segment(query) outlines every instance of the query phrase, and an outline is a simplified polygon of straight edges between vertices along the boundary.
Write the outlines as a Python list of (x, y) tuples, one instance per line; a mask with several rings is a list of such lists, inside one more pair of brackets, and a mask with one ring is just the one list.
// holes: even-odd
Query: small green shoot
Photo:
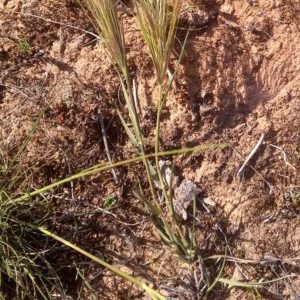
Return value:
[(115, 205), (117, 201), (115, 197), (111, 195), (109, 195), (105, 197), (104, 202), (103, 204), (104, 208), (109, 209), (113, 207)]
[(18, 43), (18, 48), (24, 52), (26, 53), (30, 53), (31, 52), (31, 48), (29, 43), (25, 40), (20, 40)]

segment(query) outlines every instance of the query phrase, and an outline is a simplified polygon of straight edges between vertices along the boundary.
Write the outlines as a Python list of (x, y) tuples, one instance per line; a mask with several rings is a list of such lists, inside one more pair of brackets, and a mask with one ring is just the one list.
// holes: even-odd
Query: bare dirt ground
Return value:
[[(172, 91), (163, 114), (161, 134), (161, 149), (165, 150), (219, 142), (230, 142), (232, 147), (187, 155), (182, 155), (172, 158), (181, 176), (190, 179), (203, 189), (205, 195), (217, 204), (209, 212), (202, 208), (197, 213), (196, 236), (202, 258), (224, 254), (227, 243), (230, 256), (241, 259), (226, 263), (222, 277), (248, 282), (266, 281), (293, 274), (298, 276), (265, 285), (257, 290), (231, 287), (219, 283), (212, 292), (211, 299), (299, 299), (300, 295), (300, 221), (299, 217), (300, 197), (300, 127), (299, 123), (300, 97), (300, 1), (275, 0), (242, 1), (238, 0), (209, 2), (182, 19), (177, 39), (182, 42), (187, 24), (192, 25), (180, 71), (176, 81), (177, 89)], [(25, 170), (38, 170), (27, 175), (32, 177), (30, 189), (35, 189), (105, 161), (106, 157), (99, 118), (99, 108), (104, 117), (111, 153), (115, 161), (131, 157), (134, 153), (114, 109), (111, 99), (118, 99), (119, 85), (115, 71), (101, 43), (93, 36), (83, 31), (95, 32), (86, 14), (75, 1), (25, 0), (11, 0), (0, 3), (0, 126), (1, 146), (8, 158), (14, 156), (42, 109), (48, 107), (38, 128), (22, 156), (20, 163)], [(201, 299), (201, 283), (197, 286), (194, 274), (191, 275), (191, 267), (178, 261), (170, 248), (161, 242), (143, 206), (132, 194), (136, 178), (141, 178), (142, 167), (137, 165), (120, 168), (121, 184), (116, 185), (110, 171), (76, 181), (53, 193), (55, 229), (66, 238), (135, 276), (140, 277), (170, 299)], [(149, 152), (153, 150), (153, 132), (155, 109), (155, 82), (152, 64), (133, 17), (123, 11), (120, 15), (124, 20), (131, 74), (136, 80), (141, 110), (140, 116)], [(83, 261), (84, 271), (98, 297), (102, 299), (144, 299), (143, 294), (124, 281), (95, 265)], [(68, 261), (70, 268), (83, 259), (71, 252), (61, 256), (57, 261), (63, 265)], [(237, 175), (239, 168), (263, 134), (263, 142), (245, 168)], [(105, 197), (114, 196), (118, 204), (108, 212), (103, 212)], [(90, 299), (84, 290), (78, 294), (69, 292), (75, 298)], [(210, 271), (213, 279), (215, 261), (211, 260)], [(175, 65), (179, 48), (178, 44), (172, 60)], [(184, 1), (184, 6), (190, 6), (192, 2)]]

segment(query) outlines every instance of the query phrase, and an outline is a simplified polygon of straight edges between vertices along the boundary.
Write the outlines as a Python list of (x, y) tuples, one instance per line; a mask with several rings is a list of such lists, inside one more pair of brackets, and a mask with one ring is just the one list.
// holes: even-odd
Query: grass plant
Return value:
[[(181, 9), (182, 0), (177, 0), (173, 1), (171, 6), (166, 0), (139, 0), (133, 2), (136, 19), (139, 25), (142, 36), (148, 47), (155, 71), (158, 93), (157, 99), (152, 99), (157, 109), (154, 146), (155, 168), (148, 159), (143, 158), (144, 165), (146, 170), (146, 175), (151, 191), (151, 199), (140, 183), (137, 184), (135, 194), (140, 200), (144, 202), (153, 216), (152, 221), (163, 241), (175, 249), (180, 258), (185, 261), (190, 262), (194, 259), (196, 251), (196, 244), (194, 238), (194, 230), (188, 230), (190, 234), (188, 238), (181, 227), (174, 212), (172, 197), (172, 193), (168, 193), (159, 167), (160, 149), (159, 145), (161, 114), (167, 100), (169, 92), (172, 86), (172, 82), (177, 74), (179, 63), (184, 52), (185, 40), (182, 49), (174, 74), (168, 79), (166, 75), (169, 65), (175, 39), (178, 19)], [(127, 62), (123, 29), (119, 20), (116, 8), (112, 1), (106, 0), (87, 0), (88, 6), (91, 12), (99, 33), (106, 48), (118, 73), (130, 121), (133, 132), (125, 120), (126, 116), (126, 112), (116, 109), (127, 134), (138, 154), (145, 158), (144, 143), (141, 128), (134, 103), (133, 95), (131, 85), (132, 79), (129, 75)], [(157, 192), (155, 187), (159, 188), (167, 208), (168, 213), (167, 216), (163, 213), (164, 207), (157, 202)]]
[[(87, 6), (92, 14), (95, 27), (98, 31), (101, 38), (114, 65), (119, 77), (122, 90), (133, 131), (128, 127), (122, 112), (118, 109), (118, 113), (126, 132), (137, 152), (143, 156), (145, 155), (144, 140), (142, 136), (140, 125), (136, 110), (132, 88), (132, 80), (130, 76), (127, 62), (125, 45), (124, 34), (122, 24), (119, 20), (118, 15), (114, 1), (104, 0), (87, 0)], [(153, 168), (151, 169), (148, 160), (143, 160), (148, 178), (155, 176)], [(151, 180), (150, 187), (154, 200), (157, 203), (153, 182)]]
[[(0, 247), (2, 262), (0, 266), (1, 277), (0, 288), (7, 282), (7, 275), (18, 287), (17, 291), (23, 300), (27, 295), (31, 299), (36, 299), (36, 296), (39, 292), (44, 299), (51, 299), (49, 287), (49, 283), (57, 288), (63, 296), (64, 291), (56, 273), (55, 267), (45, 260), (44, 252), (48, 251), (40, 236), (39, 232), (51, 237), (102, 265), (146, 291), (154, 299), (164, 299), (161, 295), (136, 278), (125, 274), (120, 270), (51, 232), (45, 228), (49, 210), (49, 203), (47, 198), (43, 196), (49, 191), (75, 180), (110, 169), (148, 159), (153, 158), (157, 155), (160, 157), (204, 150), (228, 146), (227, 144), (205, 145), (197, 147), (166, 151), (155, 154), (148, 154), (143, 157), (139, 156), (111, 164), (107, 163), (96, 165), (71, 176), (38, 189), (13, 198), (9, 198), (2, 189), (1, 194), (1, 209), (0, 229), (2, 233), (2, 241)], [(44, 275), (41, 271), (42, 265), (38, 264), (39, 260), (47, 265), (47, 269)], [(45, 207), (36, 206), (37, 201), (42, 205), (41, 198), (45, 201)], [(13, 217), (15, 209), (19, 213), (18, 218)], [(40, 212), (40, 216), (36, 216), (36, 211)], [(45, 274), (51, 277), (51, 280), (46, 278)], [(39, 196), (36, 202), (32, 200)], [(42, 243), (40, 244), (35, 244), (31, 241)], [(28, 287), (28, 290), (22, 290), (23, 288)], [(31, 219), (34, 215), (37, 219)], [(10, 246), (7, 241), (13, 244)], [(13, 227), (13, 232), (9, 234)], [(24, 245), (19, 249), (20, 245)]]
[[(155, 154), (146, 154), (142, 132), (134, 101), (132, 86), (132, 79), (128, 66), (123, 28), (118, 15), (114, 1), (108, 0), (87, 0), (87, 5), (93, 16), (94, 24), (117, 72), (126, 105), (126, 112), (117, 106), (117, 112), (128, 136), (138, 156), (116, 163), (103, 164), (92, 167), (79, 173), (36, 190), (20, 193), (11, 193), (15, 185), (24, 175), (20, 172), (11, 183), (6, 180), (9, 176), (31, 137), (33, 130), (25, 141), (16, 155), (5, 167), (1, 179), (1, 219), (0, 226), (4, 237), (1, 241), (2, 263), (0, 270), (1, 278), (7, 277), (13, 281), (16, 286), (16, 293), (22, 298), (36, 299), (40, 296), (45, 299), (51, 298), (48, 286), (53, 285), (53, 277), (62, 294), (61, 284), (53, 268), (48, 268), (47, 275), (51, 275), (51, 280), (44, 276), (42, 265), (52, 266), (45, 259), (43, 252), (43, 244), (39, 244), (38, 231), (51, 237), (111, 270), (113, 272), (143, 289), (154, 299), (165, 299), (161, 295), (137, 279), (92, 255), (80, 248), (45, 229), (44, 225), (49, 209), (49, 203), (47, 197), (43, 196), (47, 191), (71, 181), (108, 169), (138, 161), (142, 161), (150, 189), (150, 195), (139, 182), (137, 186), (136, 195), (143, 201), (153, 216), (153, 221), (159, 234), (165, 242), (175, 248), (178, 255), (186, 261), (191, 261), (195, 253), (195, 243), (193, 237), (189, 240), (184, 233), (174, 213), (172, 198), (168, 193), (159, 166), (159, 157), (209, 149), (228, 145), (212, 145), (200, 146), (187, 149), (178, 149), (160, 152), (159, 141), (161, 112), (166, 103), (171, 85), (177, 73), (177, 68), (172, 77), (167, 79), (166, 75), (176, 34), (176, 26), (181, 5), (181, 0), (175, 0), (171, 6), (164, 0), (147, 1), (141, 0), (135, 2), (136, 17), (141, 29), (141, 33), (149, 49), (149, 53), (152, 59), (157, 78), (158, 98), (153, 100), (157, 107), (157, 118), (155, 130)], [(168, 209), (168, 216), (163, 213), (164, 207), (159, 204), (157, 197), (158, 192), (162, 194)], [(36, 205), (35, 199), (39, 199), (39, 210), (40, 214), (36, 221), (34, 217)], [(151, 158), (155, 160), (155, 167), (151, 162)]]
[[(186, 41), (184, 41), (174, 74), (167, 80), (166, 75), (169, 67), (171, 54), (176, 36), (177, 25), (181, 9), (182, 1), (178, 0), (173, 1), (171, 7), (166, 0), (157, 0), (153, 1), (145, 0), (134, 1), (136, 13), (136, 18), (140, 28), (141, 34), (147, 45), (154, 67), (156, 75), (158, 94), (157, 99), (152, 99), (155, 103), (157, 110), (155, 132), (155, 153), (159, 153), (160, 149), (159, 144), (161, 115), (162, 111), (165, 106), (172, 83), (177, 73), (179, 64), (183, 54)], [(155, 159), (156, 169), (162, 191), (163, 197), (168, 209), (169, 214), (171, 218), (169, 223), (163, 216), (158, 220), (153, 220), (159, 233), (165, 242), (175, 247), (181, 258), (189, 260), (193, 258), (194, 253), (193, 244), (193, 237), (188, 242), (178, 222), (173, 209), (172, 195), (168, 194), (159, 165), (159, 158), (156, 154)], [(145, 203), (145, 197), (141, 197), (142, 198)]]
[[(148, 1), (150, 0), (140, 0), (134, 2), (136, 13), (136, 18), (140, 26), (142, 35), (149, 48), (149, 52), (153, 62), (157, 80), (158, 88), (158, 99), (153, 99), (157, 106), (157, 118), (155, 130), (155, 153), (159, 154), (159, 146), (160, 124), (161, 113), (167, 99), (170, 87), (175, 75), (170, 80), (166, 80), (166, 75), (176, 34), (176, 26), (181, 6), (181, 0), (173, 1), (172, 8), (165, 0)], [(128, 64), (126, 58), (126, 53), (123, 29), (118, 17), (116, 6), (112, 1), (106, 0), (87, 0), (88, 6), (93, 16), (94, 21), (104, 44), (118, 73), (130, 121), (133, 131), (130, 128), (125, 120), (125, 113), (117, 108), (117, 111), (128, 136), (137, 152), (143, 157), (145, 156), (144, 143), (144, 139), (141, 132), (140, 122), (137, 115), (131, 84), (132, 80), (128, 71)], [(154, 216), (153, 221), (159, 233), (165, 242), (175, 247), (178, 253), (185, 258), (191, 258), (190, 244), (187, 240), (176, 219), (174, 212), (171, 198), (168, 194), (159, 165), (159, 156), (155, 155), (155, 169), (147, 159), (143, 160), (146, 172), (146, 176), (151, 190), (151, 200), (148, 200), (142, 188), (138, 188), (136, 195), (143, 201)], [(165, 201), (169, 209), (170, 221), (162, 214), (163, 210), (157, 199), (157, 193), (155, 190), (155, 185), (160, 187)]]
[(60, 280), (56, 273), (55, 269), (47, 259), (45, 253), (47, 249), (45, 249), (46, 239), (43, 239), (37, 228), (31, 225), (43, 225), (49, 217), (50, 209), (49, 199), (46, 197), (39, 197), (35, 199), (25, 200), (16, 200), (17, 196), (22, 192), (26, 191), (30, 186), (30, 181), (29, 170), (22, 169), (21, 157), (27, 145), (35, 131), (38, 125), (43, 112), (42, 112), (35, 123), (32, 129), (12, 159), (8, 159), (10, 150), (2, 145), (0, 153), (0, 299), (13, 299), (14, 296), (18, 299), (51, 299), (51, 289), (59, 290), (63, 293)]
[[(181, 10), (182, 0), (175, 0), (171, 4), (164, 0), (137, 0), (133, 2), (136, 19), (139, 25), (141, 34), (148, 47), (150, 56), (152, 60), (156, 76), (158, 95), (153, 101), (157, 109), (154, 146), (155, 168), (147, 157), (144, 148), (144, 139), (141, 132), (141, 128), (135, 105), (132, 89), (132, 79), (128, 71), (128, 63), (126, 57), (126, 51), (123, 27), (118, 15), (115, 3), (109, 0), (87, 0), (87, 5), (92, 15), (92, 19), (106, 48), (108, 54), (111, 58), (119, 77), (119, 79), (126, 105), (127, 112), (117, 108), (117, 112), (128, 136), (133, 146), (143, 161), (145, 168), (145, 175), (150, 187), (151, 199), (141, 183), (137, 183), (135, 195), (143, 201), (153, 216), (152, 220), (163, 241), (175, 248), (177, 253), (181, 259), (190, 262), (194, 259), (196, 248), (193, 234), (193, 230), (189, 230), (190, 234), (189, 239), (183, 231), (174, 211), (171, 193), (167, 191), (159, 165), (160, 149), (159, 145), (161, 114), (166, 102), (174, 79), (177, 74), (179, 63), (183, 53), (186, 40), (184, 41), (181, 53), (174, 74), (168, 79), (166, 75), (169, 65), (175, 39), (178, 19)], [(169, 214), (163, 214), (164, 208), (158, 201), (156, 187), (159, 189)], [(130, 121), (130, 127), (126, 119), (127, 113)]]
[[(143, 38), (148, 47), (157, 81), (158, 97), (152, 100), (157, 108), (154, 147), (155, 151), (151, 154), (146, 153), (140, 122), (135, 106), (132, 88), (132, 76), (129, 71), (123, 27), (113, 0), (86, 0), (87, 6), (92, 14), (94, 24), (117, 72), (126, 106), (126, 111), (119, 107), (116, 109), (127, 135), (136, 151), (136, 156), (119, 162), (96, 165), (71, 176), (34, 190), (29, 185), (28, 171), (20, 168), (21, 156), (39, 123), (39, 119), (12, 159), (5, 155), (7, 150), (2, 148), (0, 154), (0, 299), (8, 299), (14, 297), (21, 299), (51, 299), (53, 290), (60, 291), (61, 296), (67, 298), (55, 269), (46, 258), (46, 239), (41, 238), (41, 234), (50, 237), (85, 256), (145, 291), (153, 299), (166, 299), (140, 280), (126, 273), (57, 235), (46, 228), (51, 209), (50, 200), (47, 196), (48, 192), (69, 182), (109, 169), (140, 162), (145, 166), (145, 176), (149, 184), (149, 190), (137, 179), (135, 195), (143, 202), (152, 215), (152, 221), (163, 241), (175, 249), (179, 257), (190, 264), (197, 256), (202, 266), (203, 278), (206, 288), (203, 294), (203, 299), (208, 299), (218, 284), (254, 289), (277, 281), (290, 279), (293, 275), (284, 276), (275, 280), (260, 282), (240, 282), (221, 277), (227, 261), (227, 253), (223, 256), (220, 264), (216, 264), (217, 276), (212, 276), (205, 266), (206, 261), (198, 254), (195, 238), (195, 217), (191, 228), (182, 231), (183, 225), (179, 222), (174, 212), (171, 192), (165, 184), (158, 162), (161, 157), (219, 148), (228, 146), (228, 144), (206, 145), (189, 148), (160, 151), (160, 134), (161, 113), (167, 101), (172, 82), (176, 76), (183, 49), (172, 77), (167, 79), (166, 73), (169, 66), (176, 34), (177, 22), (181, 7), (181, 0), (168, 1), (160, 0), (133, 0), (135, 15)], [(108, 209), (114, 204), (115, 199), (109, 195), (104, 202)], [(194, 198), (193, 209), (193, 216), (196, 216), (196, 201)], [(165, 200), (162, 205), (158, 200), (158, 193)], [(27, 51), (27, 45), (18, 45), (23, 51)], [(84, 275), (78, 269), (78, 273), (84, 280)], [(87, 287), (92, 290), (91, 286), (86, 282)], [(94, 300), (98, 296), (93, 295)]]

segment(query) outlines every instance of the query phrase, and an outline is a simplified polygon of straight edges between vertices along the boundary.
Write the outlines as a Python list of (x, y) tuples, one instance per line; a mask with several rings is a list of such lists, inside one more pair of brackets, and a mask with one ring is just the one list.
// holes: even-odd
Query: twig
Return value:
[[(70, 161), (66, 153), (62, 147), (56, 142), (54, 137), (49, 133), (51, 132), (46, 131), (46, 133), (50, 139), (58, 148), (64, 157), (65, 161), (65, 163), (67, 166), (68, 171), (70, 176), (72, 175), (71, 164), (70, 166)], [(74, 205), (76, 202), (76, 200), (74, 192), (74, 183), (72, 179), (70, 182), (71, 199), (73, 202)]]
[(254, 27), (250, 25), (247, 25), (245, 26), (243, 31), (249, 31), (254, 34), (257, 34), (262, 33), (266, 35), (271, 39), (275, 40), (275, 38), (274, 38), (269, 34), (265, 31), (263, 31), (259, 30)]
[[(108, 145), (107, 139), (106, 130), (104, 125), (103, 116), (101, 109), (99, 107), (98, 112), (100, 120), (101, 132), (102, 132), (103, 140), (107, 157), (110, 164), (112, 164), (112, 161)], [(117, 184), (119, 183), (119, 180), (117, 175), (113, 167), (112, 169), (111, 167), (111, 171), (113, 175), (114, 179)]]
[[(273, 186), (266, 180), (264, 175), (253, 167), (254, 166), (250, 165), (248, 166), (257, 174), (261, 177), (264, 182), (268, 185), (269, 189), (269, 194), (271, 195), (274, 189), (275, 189), (274, 186)], [(234, 147), (232, 147), (243, 159), (244, 157), (239, 150)]]
[[(227, 246), (227, 248), (230, 254), (233, 255), (232, 251), (229, 245), (229, 242), (225, 233), (222, 229), (220, 225), (218, 223), (216, 224), (218, 229), (221, 233), (223, 236)], [(247, 279), (248, 279), (248, 277), (247, 275), (242, 269), (236, 262), (234, 262), (237, 268), (243, 276)], [(212, 213), (210, 211), (206, 205), (205, 206), (204, 202), (205, 201), (201, 202), (201, 203), (204, 208), (208, 213), (211, 217), (213, 217)], [(223, 256), (226, 258), (227, 256), (228, 255)]]
[[(171, 81), (173, 76), (174, 76), (174, 73), (173, 75), (168, 67), (167, 69), (167, 74), (168, 76), (170, 81)], [(175, 80), (173, 80), (172, 83), (172, 87), (175, 92), (176, 92), (177, 88), (177, 86)]]
[(247, 157), (246, 159), (240, 168), (237, 173), (237, 176), (239, 176), (242, 171), (249, 162), (250, 160), (256, 152), (262, 143), (264, 138), (264, 134), (262, 134), (259, 140), (255, 146)]
[(31, 14), (20, 12), (20, 14), (25, 16), (37, 18), (45, 21), (48, 22), (56, 24), (67, 27), (78, 30), (85, 33), (95, 37), (96, 39), (100, 40), (100, 37), (97, 35), (89, 31), (87, 31), (85, 30), (72, 25), (65, 24), (60, 22), (45, 18), (43, 18), (43, 17)]
[(135, 108), (138, 114), (140, 114), (140, 112), (138, 100), (137, 94), (136, 85), (135, 79), (133, 79), (133, 88), (132, 86), (133, 92), (133, 96), (134, 100)]
[(24, 96), (28, 98), (32, 98), (23, 92), (17, 87), (13, 85), (7, 85), (0, 83), (0, 86), (2, 86), (6, 88), (9, 88), (18, 92)]
[(265, 258), (260, 260), (244, 259), (239, 258), (231, 256), (221, 255), (214, 255), (204, 258), (205, 262), (207, 260), (224, 258), (228, 261), (241, 263), (244, 264), (255, 264), (266, 265), (266, 263), (276, 262), (283, 263), (291, 265), (295, 265), (299, 264), (296, 262), (300, 261), (300, 257), (285, 258), (279, 259), (281, 258), (275, 258), (269, 259), (271, 258)]
[(288, 162), (286, 153), (285, 153), (283, 149), (275, 145), (271, 144), (269, 144), (269, 145), (278, 150), (282, 152), (284, 161), (286, 165), (293, 169), (294, 171), (298, 172), (297, 168), (292, 165), (292, 164)]

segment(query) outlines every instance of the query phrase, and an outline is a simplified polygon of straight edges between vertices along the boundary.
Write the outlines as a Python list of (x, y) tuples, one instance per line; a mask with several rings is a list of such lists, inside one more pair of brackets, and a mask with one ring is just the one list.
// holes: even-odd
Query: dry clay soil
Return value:
[[(221, 277), (248, 282), (268, 281), (286, 275), (298, 275), (257, 289), (261, 299), (300, 299), (299, 263), (300, 251), (299, 201), (300, 195), (300, 125), (299, 121), (300, 99), (300, 1), (270, 0), (246, 1), (237, 0), (227, 1), (217, 0), (202, 4), (183, 18), (170, 64), (170, 71), (174, 71), (187, 25), (191, 28), (177, 78), (162, 114), (160, 148), (167, 150), (228, 141), (231, 147), (175, 156), (172, 158), (180, 178), (190, 179), (203, 190), (203, 197), (209, 197), (216, 205), (199, 206), (196, 216), (196, 234), (197, 244), (202, 258), (224, 254), (226, 244), (230, 256), (240, 259), (227, 261)], [(27, 174), (31, 178), (30, 189), (36, 189), (107, 160), (101, 129), (100, 115), (104, 119), (110, 152), (115, 162), (135, 155), (116, 113), (112, 98), (126, 113), (116, 72), (101, 42), (89, 33), (97, 34), (86, 13), (76, 2), (41, 0), (10, 0), (0, 2), (0, 122), (1, 150), (9, 160), (16, 153), (43, 108), (47, 107), (39, 125), (19, 161), (21, 167), (29, 171), (34, 165), (38, 172)], [(132, 192), (138, 179), (144, 184), (143, 167), (139, 164), (118, 168), (119, 183), (115, 183), (110, 171), (96, 174), (67, 184), (53, 193), (55, 231), (125, 271), (141, 278), (170, 299), (201, 299), (201, 266), (196, 261), (191, 267), (178, 260), (171, 247), (163, 244), (155, 231), (142, 203), (137, 200)], [(153, 151), (156, 97), (157, 89), (152, 63), (133, 16), (120, 6), (120, 17), (124, 23), (128, 62), (131, 75), (135, 80), (140, 109), (139, 115), (148, 153)], [(143, 293), (100, 267), (82, 262), (95, 294), (101, 299), (144, 299)], [(211, 294), (210, 299), (253, 299), (256, 291), (217, 284)], [(238, 174), (240, 167), (260, 139), (262, 143), (243, 170)], [(107, 212), (102, 212), (106, 196), (112, 196), (117, 204)], [(72, 265), (84, 259), (71, 252), (68, 256), (67, 263)], [(212, 259), (207, 266), (212, 278), (217, 275), (213, 267), (221, 264)], [(76, 294), (73, 288), (73, 298), (89, 299), (88, 292), (83, 290)], [(31, 49), (23, 48), (19, 41), (26, 41)], [(67, 264), (63, 256), (56, 263)], [(195, 5), (185, 0), (184, 7)], [(189, 219), (182, 226), (190, 226)]]

